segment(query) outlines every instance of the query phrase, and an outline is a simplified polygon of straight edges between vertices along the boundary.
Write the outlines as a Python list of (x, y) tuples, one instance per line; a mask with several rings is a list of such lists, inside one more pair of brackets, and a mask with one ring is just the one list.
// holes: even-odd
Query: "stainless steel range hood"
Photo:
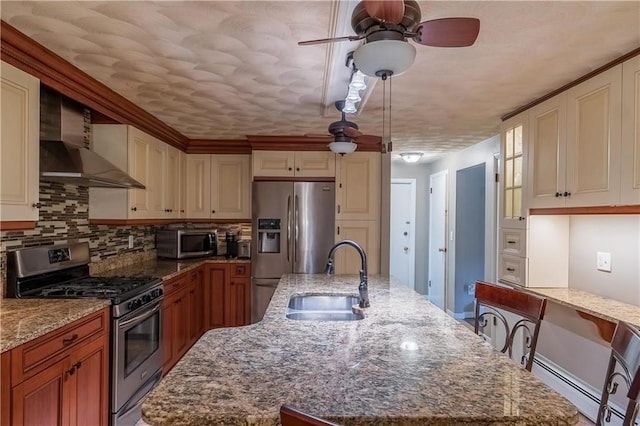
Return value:
[(41, 92), (40, 131), (40, 180), (66, 183), (94, 187), (127, 188), (146, 188), (144, 186), (114, 165), (94, 152), (84, 147), (84, 115), (79, 107), (56, 93), (43, 88)]

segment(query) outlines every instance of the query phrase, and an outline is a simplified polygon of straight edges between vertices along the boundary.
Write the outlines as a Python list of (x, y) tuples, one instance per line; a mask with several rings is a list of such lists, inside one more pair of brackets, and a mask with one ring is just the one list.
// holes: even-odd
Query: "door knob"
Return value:
[(446, 248), (442, 247), (444, 248), (438, 248), (438, 251), (441, 252), (446, 252)]
[(407, 232), (403, 232), (403, 235), (406, 236), (409, 234)]
[(404, 252), (408, 252), (409, 248), (408, 247), (404, 247)]

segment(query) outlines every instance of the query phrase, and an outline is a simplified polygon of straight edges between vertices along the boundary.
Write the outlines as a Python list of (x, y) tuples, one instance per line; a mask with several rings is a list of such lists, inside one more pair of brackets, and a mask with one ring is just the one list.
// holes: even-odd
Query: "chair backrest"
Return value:
[[(480, 281), (475, 283), (475, 296), (476, 300), (474, 330), (476, 334), (481, 334), (492, 317), (496, 326), (503, 328), (505, 336), (501, 352), (506, 353), (512, 358), (513, 346), (518, 333), (523, 333), (527, 351), (520, 361), (528, 371), (531, 371), (537, 343), (540, 326), (546, 306), (546, 298), (523, 291)], [(520, 317), (511, 324), (505, 315), (497, 309), (508, 311)]]
[(602, 393), (596, 425), (602, 425), (609, 421), (612, 412), (609, 406), (609, 396), (616, 393), (620, 384), (623, 383), (628, 391), (627, 396), (628, 400), (623, 425), (628, 426), (633, 425), (638, 415), (639, 406), (638, 402), (640, 391), (640, 331), (634, 327), (624, 322), (618, 322), (611, 344), (611, 353)]
[(280, 409), (280, 418), (282, 426), (339, 426), (339, 425), (319, 418), (303, 412), (293, 407), (286, 405), (282, 405)]

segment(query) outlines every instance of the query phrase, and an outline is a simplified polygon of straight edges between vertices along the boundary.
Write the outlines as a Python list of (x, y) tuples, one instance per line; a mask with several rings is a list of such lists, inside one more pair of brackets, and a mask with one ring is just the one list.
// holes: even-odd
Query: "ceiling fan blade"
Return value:
[(345, 36), (343, 37), (329, 38), (313, 40), (303, 41), (298, 42), (298, 45), (302, 46), (319, 44), (330, 43), (341, 41), (354, 41), (361, 40), (365, 36)]
[(480, 21), (476, 18), (458, 17), (437, 19), (421, 22), (414, 31), (418, 34), (413, 39), (418, 43), (429, 46), (436, 47), (464, 47), (473, 45), (476, 40), (479, 33), (480, 25)]
[(404, 18), (405, 5), (403, 0), (363, 0), (366, 12), (371, 17), (383, 22), (387, 22), (395, 24), (399, 24)]
[(341, 130), (345, 135), (353, 139), (357, 138), (363, 135), (363, 133), (356, 129), (352, 127), (345, 127)]

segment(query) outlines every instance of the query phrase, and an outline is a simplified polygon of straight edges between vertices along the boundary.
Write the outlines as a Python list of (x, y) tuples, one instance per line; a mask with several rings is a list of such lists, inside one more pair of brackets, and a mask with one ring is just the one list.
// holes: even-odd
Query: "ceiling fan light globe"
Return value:
[(359, 91), (366, 89), (366, 85), (365, 78), (364, 74), (360, 71), (358, 70), (353, 76), (348, 88), (353, 89)]
[(406, 41), (398, 40), (379, 40), (364, 44), (356, 49), (353, 54), (354, 62), (357, 68), (366, 75), (376, 77), (379, 71), (390, 71), (394, 77), (405, 72), (414, 63), (416, 51), (414, 46)]
[(329, 144), (329, 149), (333, 152), (342, 155), (352, 153), (356, 150), (357, 146), (354, 142), (348, 142), (334, 141)]
[(345, 104), (342, 110), (345, 113), (349, 114), (353, 114), (357, 112), (357, 109), (355, 105), (355, 102), (352, 101), (347, 98), (345, 101)]
[(348, 102), (354, 103), (362, 101), (361, 100), (361, 98), (358, 91), (359, 90), (351, 89), (348, 92), (347, 97), (344, 99)]

